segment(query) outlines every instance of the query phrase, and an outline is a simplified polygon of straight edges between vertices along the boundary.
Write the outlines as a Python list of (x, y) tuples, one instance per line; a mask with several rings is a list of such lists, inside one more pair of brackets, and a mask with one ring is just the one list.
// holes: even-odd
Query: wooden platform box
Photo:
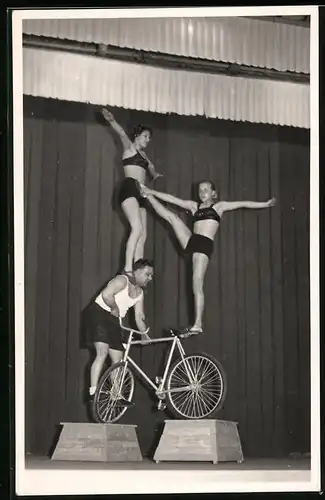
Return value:
[(154, 456), (156, 463), (160, 461), (211, 461), (215, 464), (219, 462), (233, 461), (241, 463), (243, 460), (243, 456), (241, 444), (236, 422), (225, 421), (221, 420), (166, 420), (164, 429)]
[(136, 432), (136, 426), (132, 425), (105, 424), (91, 423), (70, 423), (60, 423), (63, 427), (56, 447), (51, 459), (54, 460), (116, 462), (129, 462), (142, 461), (142, 455), (140, 450)]

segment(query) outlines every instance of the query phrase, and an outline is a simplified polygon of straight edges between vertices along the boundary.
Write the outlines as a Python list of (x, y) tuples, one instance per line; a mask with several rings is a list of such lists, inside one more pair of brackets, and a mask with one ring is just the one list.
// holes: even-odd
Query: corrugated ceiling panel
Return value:
[(229, 77), (222, 75), (212, 75), (181, 71), (175, 71), (116, 61), (107, 60), (84, 55), (25, 48), (23, 54), (23, 82), (24, 94), (72, 101), (87, 102), (100, 105), (109, 105), (132, 109), (164, 113), (176, 113), (182, 115), (202, 115), (230, 120), (269, 123), (309, 128), (309, 86), (291, 83)]
[(29, 19), (23, 21), (23, 31), (27, 34), (41, 35), (88, 42), (103, 43), (119, 46), (221, 61), (231, 62), (255, 66), (309, 73), (310, 63), (309, 29), (303, 27), (237, 17), (230, 18), (171, 18), (125, 19)]

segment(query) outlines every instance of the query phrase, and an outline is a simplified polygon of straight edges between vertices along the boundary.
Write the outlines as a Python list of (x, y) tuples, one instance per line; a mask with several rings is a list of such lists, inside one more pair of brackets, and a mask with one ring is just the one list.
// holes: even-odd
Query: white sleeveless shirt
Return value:
[[(126, 286), (119, 292), (114, 296), (115, 301), (119, 309), (121, 319), (124, 318), (128, 310), (136, 304), (141, 298), (143, 294), (142, 290), (138, 297), (134, 298), (130, 297), (128, 291), (129, 283), (129, 279), (125, 276), (126, 282)], [(111, 312), (111, 308), (104, 302), (101, 291), (95, 300), (95, 301), (99, 306), (109, 312)]]

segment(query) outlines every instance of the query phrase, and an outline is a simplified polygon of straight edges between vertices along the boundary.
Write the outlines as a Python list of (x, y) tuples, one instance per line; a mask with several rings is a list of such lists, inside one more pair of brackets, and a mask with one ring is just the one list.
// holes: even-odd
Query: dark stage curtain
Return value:
[[(186, 341), (184, 345), (188, 352), (201, 350), (213, 355), (224, 365), (228, 380), (228, 396), (217, 418), (238, 421), (245, 456), (272, 457), (309, 451), (310, 366), (309, 277), (309, 131), (259, 124), (238, 123), (195, 117), (183, 117), (114, 109), (115, 117), (128, 131), (137, 123), (149, 124), (155, 132), (148, 153), (164, 177), (156, 181), (156, 188), (189, 199), (193, 183), (205, 178), (215, 180), (222, 200), (265, 200), (274, 195), (279, 202), (273, 209), (236, 211), (224, 214), (205, 285), (206, 296), (205, 334)], [(39, 98), (24, 97), (26, 308), (26, 448), (29, 453), (46, 454), (51, 449), (60, 421), (88, 421), (85, 400), (91, 356), (80, 344), (80, 313), (95, 294), (120, 268), (124, 251), (126, 229), (123, 217), (115, 205), (114, 190), (122, 176), (120, 160), (121, 146), (114, 132), (102, 123), (94, 106)], [(149, 212), (146, 256), (155, 260), (155, 281), (146, 295), (146, 308), (152, 336), (160, 336), (164, 326), (189, 324), (191, 303), (188, 291), (188, 274), (176, 243), (167, 227)], [(140, 444), (144, 454), (152, 452), (159, 433), (160, 425), (168, 416), (155, 410), (153, 398), (141, 384), (136, 385), (135, 408), (127, 411), (121, 422), (137, 424)], [(135, 360), (154, 378), (160, 368), (164, 353), (162, 346), (148, 346), (134, 351)]]

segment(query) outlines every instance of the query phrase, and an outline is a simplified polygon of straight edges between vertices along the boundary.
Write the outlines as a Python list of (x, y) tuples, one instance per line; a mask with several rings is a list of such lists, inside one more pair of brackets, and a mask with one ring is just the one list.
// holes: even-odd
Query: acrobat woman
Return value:
[(157, 173), (154, 166), (143, 151), (147, 146), (151, 139), (152, 135), (152, 130), (148, 127), (141, 125), (137, 125), (130, 139), (122, 127), (117, 123), (112, 114), (104, 107), (102, 111), (103, 116), (119, 136), (123, 146), (123, 152), (122, 161), (124, 170), (125, 178), (122, 183), (119, 195), (119, 203), (130, 225), (130, 233), (126, 245), (124, 273), (132, 273), (134, 262), (144, 257), (144, 250), (147, 234), (147, 218), (144, 200), (140, 194), (140, 187), (139, 183), (145, 184), (147, 175), (149, 173), (154, 180), (163, 175)]
[[(200, 203), (190, 200), (182, 200), (170, 194), (159, 192), (142, 185), (141, 190), (142, 195), (148, 200), (157, 214), (171, 225), (177, 238), (185, 253), (192, 256), (193, 273), (192, 276), (192, 288), (194, 296), (194, 308), (195, 316), (193, 325), (185, 330), (193, 334), (203, 333), (202, 321), (204, 309), (204, 280), (210, 258), (213, 252), (214, 240), (216, 234), (219, 228), (222, 216), (225, 212), (242, 208), (257, 209), (272, 207), (276, 202), (275, 197), (265, 202), (245, 201), (217, 201), (217, 196), (214, 184), (210, 181), (202, 181), (199, 185), (199, 195)], [(193, 217), (193, 233), (177, 215), (168, 209), (158, 201), (158, 197), (162, 201), (176, 205), (191, 212)]]

